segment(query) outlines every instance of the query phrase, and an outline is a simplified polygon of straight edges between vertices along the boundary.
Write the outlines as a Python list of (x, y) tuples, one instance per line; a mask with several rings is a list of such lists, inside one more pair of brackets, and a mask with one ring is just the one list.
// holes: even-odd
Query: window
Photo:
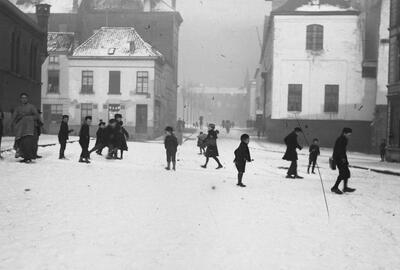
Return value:
[(307, 28), (306, 47), (307, 50), (318, 51), (323, 50), (323, 47), (324, 29), (322, 25), (312, 24), (314, 25), (308, 25)]
[(121, 75), (120, 71), (109, 71), (109, 94), (121, 94), (120, 89), (120, 83)]
[(51, 107), (51, 122), (60, 123), (62, 118), (63, 112), (63, 105), (61, 104), (52, 104)]
[(148, 93), (148, 84), (149, 76), (147, 71), (138, 71), (137, 74), (137, 93)]
[(92, 116), (93, 110), (93, 104), (88, 103), (85, 103), (81, 104), (81, 122), (83, 123), (85, 119), (86, 116)]
[(49, 58), (49, 63), (52, 64), (59, 64), (59, 56), (57, 55), (50, 55)]
[(302, 110), (302, 84), (289, 84), (288, 89), (288, 111), (291, 112), (301, 112)]
[(332, 113), (336, 113), (338, 112), (339, 94), (339, 85), (325, 85), (325, 101), (324, 112)]
[(32, 79), (36, 79), (37, 75), (37, 47), (33, 44), (31, 44), (30, 53), (30, 62), (29, 71), (29, 75)]
[(47, 92), (50, 93), (59, 93), (59, 70), (49, 70), (48, 73), (48, 87)]
[(81, 93), (86, 94), (92, 94), (93, 92), (93, 71), (82, 71), (82, 84)]

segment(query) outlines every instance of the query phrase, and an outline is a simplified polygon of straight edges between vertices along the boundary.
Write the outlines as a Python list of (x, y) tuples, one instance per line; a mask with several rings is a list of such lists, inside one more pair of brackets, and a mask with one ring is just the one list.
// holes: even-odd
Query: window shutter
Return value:
[(109, 94), (120, 94), (120, 71), (109, 71)]

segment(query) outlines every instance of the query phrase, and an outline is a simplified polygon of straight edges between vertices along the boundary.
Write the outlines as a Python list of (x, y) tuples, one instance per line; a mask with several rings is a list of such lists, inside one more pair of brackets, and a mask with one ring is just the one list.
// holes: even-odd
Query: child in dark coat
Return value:
[(82, 149), (82, 151), (80, 157), (79, 162), (84, 163), (90, 163), (89, 158), (90, 158), (89, 149), (90, 134), (89, 129), (90, 126), (92, 121), (92, 117), (90, 116), (86, 116), (79, 133), (79, 143)]
[(205, 141), (207, 137), (207, 135), (202, 132), (200, 132), (200, 134), (198, 136), (197, 146), (198, 146), (200, 150), (200, 154), (201, 156), (204, 152), (205, 154), (205, 149), (206, 145)]
[(209, 124), (209, 128), (207, 137), (205, 142), (207, 147), (205, 155), (206, 157), (206, 163), (200, 167), (205, 168), (207, 168), (208, 163), (210, 158), (212, 158), (217, 162), (218, 166), (216, 169), (220, 169), (224, 167), (222, 165), (218, 158), (219, 154), (218, 148), (217, 146), (217, 142), (219, 131), (215, 129), (215, 124)]
[(312, 174), (315, 174), (315, 167), (317, 163), (317, 159), (320, 154), (319, 140), (316, 138), (315, 138), (309, 148), (309, 163), (307, 172), (310, 174), (310, 168), (312, 165)]
[(115, 114), (114, 118), (117, 122), (118, 138), (118, 142), (117, 147), (120, 151), (121, 153), (120, 158), (119, 158), (116, 156), (117, 159), (123, 159), (123, 153), (124, 151), (128, 151), (127, 140), (129, 138), (129, 134), (123, 126), (122, 115), (120, 114)]
[(96, 141), (95, 146), (88, 152), (90, 153), (95, 152), (95, 150), (98, 155), (102, 155), (102, 151), (106, 146), (105, 138), (105, 134), (106, 124), (101, 120), (100, 119), (99, 126), (99, 127), (96, 133)]
[(241, 137), (241, 142), (239, 146), (235, 151), (234, 154), (235, 154), (235, 158), (234, 162), (238, 171), (238, 181), (237, 185), (241, 187), (245, 187), (247, 186), (242, 183), (243, 174), (245, 173), (246, 163), (246, 162), (250, 162), (252, 161), (249, 150), (248, 145), (250, 141), (250, 138), (248, 134), (243, 134)]
[(62, 117), (62, 121), (60, 127), (60, 129), (58, 135), (58, 139), (60, 144), (59, 159), (66, 159), (64, 153), (66, 148), (66, 144), (69, 138), (69, 134), (74, 131), (72, 130), (74, 129), (69, 129), (68, 123), (69, 119), (69, 116), (67, 115), (63, 115)]
[(109, 122), (108, 126), (105, 128), (104, 132), (104, 136), (105, 144), (108, 148), (107, 160), (108, 159), (116, 159), (117, 155), (118, 147), (117, 149), (118, 142), (119, 132), (117, 128), (117, 121), (114, 119), (110, 119)]
[(166, 170), (170, 170), (171, 169), (170, 165), (172, 160), (172, 162), (174, 172), (176, 169), (176, 156), (178, 144), (178, 140), (176, 136), (174, 135), (172, 127), (166, 127), (165, 131), (166, 133), (164, 144), (166, 151), (167, 161), (167, 165)]

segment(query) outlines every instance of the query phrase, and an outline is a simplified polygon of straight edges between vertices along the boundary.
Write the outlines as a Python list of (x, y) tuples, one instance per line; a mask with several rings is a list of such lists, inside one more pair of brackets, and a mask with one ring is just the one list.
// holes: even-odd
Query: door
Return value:
[(148, 106), (146, 105), (137, 105), (136, 108), (136, 133), (147, 133), (147, 128), (148, 110)]

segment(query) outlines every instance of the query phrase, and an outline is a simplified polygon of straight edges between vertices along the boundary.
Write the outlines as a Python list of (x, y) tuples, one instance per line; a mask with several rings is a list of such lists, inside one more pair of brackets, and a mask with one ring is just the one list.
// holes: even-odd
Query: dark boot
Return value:
[(340, 195), (344, 193), (339, 189), (339, 185), (341, 182), (343, 180), (338, 177), (335, 184), (331, 189), (331, 191), (335, 193)]
[(168, 162), (167, 165), (168, 166), (164, 169), (169, 170), (170, 170), (170, 162)]
[(238, 173), (238, 181), (237, 186), (244, 187), (245, 187), (247, 186), (242, 183), (243, 173)]
[(176, 171), (176, 161), (171, 162), (173, 163), (173, 170)]
[(348, 179), (345, 179), (344, 182), (344, 187), (343, 192), (351, 193), (356, 191), (356, 189), (348, 187)]
[(310, 174), (310, 163), (308, 166), (307, 173)]

